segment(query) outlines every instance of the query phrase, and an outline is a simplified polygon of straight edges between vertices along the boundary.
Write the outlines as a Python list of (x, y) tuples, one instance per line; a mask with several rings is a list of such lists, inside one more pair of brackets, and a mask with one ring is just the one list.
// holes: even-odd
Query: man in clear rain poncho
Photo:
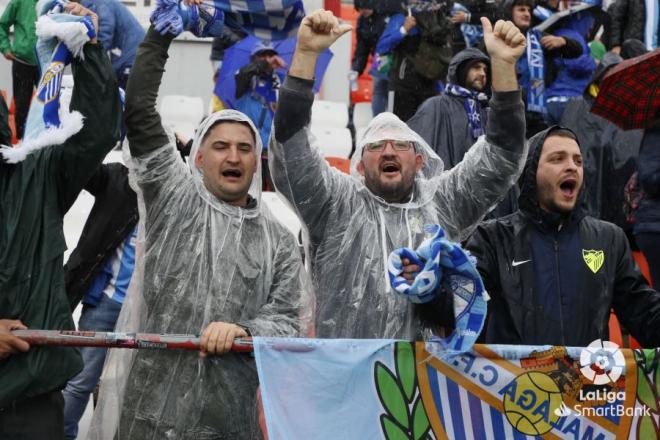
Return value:
[(235, 337), (258, 336), (297, 336), (305, 332), (305, 322), (310, 322), (311, 302), (304, 287), (303, 266), (294, 238), (260, 202), (260, 157), (262, 145), (258, 131), (246, 116), (236, 111), (222, 111), (210, 115), (197, 130), (190, 156), (190, 170), (182, 161), (173, 141), (163, 130), (155, 105), (172, 35), (161, 35), (151, 27), (138, 51), (126, 93), (126, 122), (131, 155), (129, 166), (138, 194), (141, 222), (139, 226), (142, 251), (117, 329), (158, 333), (202, 334), (202, 356), (192, 352), (171, 350), (138, 350), (133, 359), (126, 352), (112, 354), (105, 367), (101, 397), (92, 429), (92, 438), (114, 438), (125, 439), (251, 439), (260, 437), (256, 413), (257, 374), (253, 359), (248, 355), (228, 352)]
[(419, 316), (411, 304), (390, 291), (387, 269), (387, 259), (391, 251), (406, 246), (415, 249), (424, 238), (423, 227), (428, 224), (440, 224), (451, 241), (463, 241), (484, 215), (501, 200), (518, 177), (526, 155), (524, 110), (515, 74), (515, 64), (525, 47), (525, 37), (509, 22), (499, 21), (494, 27), (484, 18), (485, 39), (492, 65), (492, 85), (491, 114), (485, 133), (468, 152), (462, 162), (449, 171), (443, 172), (443, 164), (427, 143), (391, 113), (379, 114), (369, 125), (353, 156), (350, 177), (328, 167), (309, 131), (314, 67), (318, 54), (351, 28), (341, 23), (328, 11), (318, 11), (304, 19), (298, 34), (297, 48), (287, 77), (281, 90), (269, 151), (271, 172), (276, 187), (293, 206), (305, 225), (312, 279), (316, 293), (315, 328), (317, 337), (388, 338), (414, 339), (421, 336)]

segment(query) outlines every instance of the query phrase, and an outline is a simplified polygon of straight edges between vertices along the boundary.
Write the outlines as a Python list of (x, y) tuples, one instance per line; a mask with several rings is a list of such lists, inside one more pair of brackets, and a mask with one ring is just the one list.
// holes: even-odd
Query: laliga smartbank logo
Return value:
[[(505, 415), (510, 424), (521, 433), (533, 436), (543, 435), (556, 428), (558, 430), (566, 429), (566, 417), (595, 416), (605, 417), (617, 416), (650, 415), (648, 407), (625, 407), (625, 393), (617, 382), (625, 371), (625, 358), (617, 345), (608, 341), (597, 340), (581, 351), (579, 362), (569, 357), (563, 348), (563, 354), (553, 356), (554, 360), (543, 355), (555, 351), (562, 351), (560, 346), (553, 348), (540, 357), (529, 358), (536, 362), (535, 367), (525, 367), (544, 371), (528, 371), (517, 376), (500, 390)], [(574, 392), (570, 391), (571, 385), (579, 388), (573, 388)], [(567, 381), (566, 377), (573, 378)]]

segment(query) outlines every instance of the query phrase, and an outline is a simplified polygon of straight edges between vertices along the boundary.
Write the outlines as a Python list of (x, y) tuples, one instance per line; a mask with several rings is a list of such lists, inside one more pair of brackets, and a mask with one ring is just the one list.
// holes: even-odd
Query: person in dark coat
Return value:
[(486, 343), (537, 345), (586, 346), (596, 339), (609, 340), (609, 312), (613, 308), (619, 320), (644, 347), (657, 347), (660, 343), (660, 293), (650, 288), (633, 259), (625, 234), (615, 225), (588, 216), (581, 206), (583, 175), (582, 159), (576, 133), (555, 125), (529, 140), (530, 150), (520, 181), (521, 190), (519, 211), (507, 217), (482, 224), (469, 240), (467, 247), (477, 260), (477, 266), (491, 299), (488, 304), (488, 316), (479, 341)]
[(634, 232), (637, 243), (648, 261), (651, 277), (655, 287), (660, 286), (660, 147), (660, 125), (645, 131), (637, 164), (638, 168), (638, 182), (643, 192), (642, 198), (637, 209)]
[[(619, 55), (625, 40), (634, 39), (642, 41), (648, 50), (652, 50), (658, 47), (658, 23), (654, 22), (654, 17), (648, 13), (645, 0), (616, 0), (610, 11), (611, 21), (609, 40), (611, 50)], [(650, 19), (651, 23), (647, 23)]]
[(438, 81), (446, 78), (451, 57), (451, 33), (453, 25), (449, 17), (448, 2), (427, 2), (421, 1), (414, 4), (407, 16), (402, 13), (392, 15), (376, 47), (378, 55), (392, 54), (392, 63), (389, 73), (389, 90), (393, 92), (392, 112), (404, 121), (410, 119), (421, 104), (427, 99), (438, 94)]
[[(434, 150), (443, 161), (446, 170), (453, 168), (462, 161), (465, 154), (483, 133), (488, 120), (488, 95), (490, 91), (490, 58), (477, 48), (469, 48), (460, 52), (452, 58), (449, 69), (448, 80), (444, 94), (430, 98), (422, 104), (413, 117), (407, 122), (408, 126), (420, 135)], [(495, 218), (509, 214), (517, 210), (518, 189), (514, 186), (504, 199), (486, 218)]]
[[(389, 20), (389, 16), (375, 9), (377, 5), (377, 1), (367, 1), (363, 0), (354, 2), (360, 13), (357, 23), (356, 36), (356, 43), (351, 64), (350, 80), (355, 81), (364, 72), (370, 55), (376, 56), (375, 51), (376, 45)], [(387, 109), (388, 81), (387, 75), (378, 71), (377, 69), (371, 69), (370, 72), (373, 80), (372, 87), (372, 113), (374, 117)]]
[(622, 61), (621, 57), (609, 51), (604, 56), (593, 75), (582, 96), (574, 99), (569, 102), (562, 116), (561, 124), (580, 135), (580, 144), (584, 161), (585, 184), (584, 193), (585, 205), (588, 214), (596, 218), (610, 222), (622, 227), (630, 239), (633, 240), (631, 226), (626, 222), (622, 207), (624, 200), (623, 188), (635, 169), (635, 161), (638, 155), (642, 137), (642, 130), (622, 130), (614, 124), (590, 111), (599, 90), (598, 86), (607, 71)]
[(532, 12), (535, 6), (534, 0), (505, 0), (501, 6), (500, 13), (503, 19), (512, 21), (527, 37), (527, 54), (519, 59), (517, 65), (517, 72), (525, 100), (527, 136), (529, 138), (538, 132), (546, 128), (545, 115), (545, 95), (544, 91), (549, 89), (557, 76), (559, 65), (554, 61), (558, 58), (572, 59), (577, 58), (583, 54), (583, 48), (579, 42), (567, 36), (556, 36), (546, 33), (542, 34), (532, 28)]
[(443, 161), (445, 169), (451, 169), (460, 162), (467, 151), (484, 132), (488, 116), (487, 109), (489, 86), (489, 57), (476, 48), (469, 48), (458, 53), (451, 60), (444, 94), (430, 98), (423, 103), (407, 124), (423, 138), (434, 150)]
[[(74, 330), (64, 288), (63, 257), (66, 246), (63, 230), (63, 218), (95, 170), (119, 139), (121, 112), (118, 86), (109, 60), (102, 46), (94, 39), (83, 47), (84, 60), (74, 58), (71, 66), (75, 83), (69, 108), (79, 111), (84, 116), (84, 124), (81, 130), (60, 145), (44, 148), (29, 154), (24, 160), (17, 163), (6, 163), (0, 159), (0, 226), (0, 342), (0, 438), (63, 439), (63, 401), (61, 390), (69, 379), (78, 373), (83, 366), (78, 350), (71, 347), (49, 347), (5, 346), (11, 330), (25, 327), (50, 330)], [(68, 4), (65, 9), (77, 15), (91, 15), (96, 22), (96, 16), (78, 4)]]

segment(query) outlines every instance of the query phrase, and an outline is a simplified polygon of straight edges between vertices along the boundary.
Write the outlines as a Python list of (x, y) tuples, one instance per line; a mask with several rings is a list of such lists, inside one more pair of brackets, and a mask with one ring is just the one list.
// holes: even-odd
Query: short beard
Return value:
[(369, 179), (365, 177), (365, 184), (370, 192), (383, 199), (388, 203), (404, 203), (410, 200), (414, 187), (414, 179), (409, 186), (402, 183), (392, 186), (387, 186), (381, 185), (379, 179)]

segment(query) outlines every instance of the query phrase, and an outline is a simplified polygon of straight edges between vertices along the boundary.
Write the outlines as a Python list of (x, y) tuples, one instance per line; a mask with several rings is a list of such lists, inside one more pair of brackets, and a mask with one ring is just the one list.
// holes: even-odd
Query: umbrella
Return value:
[(590, 111), (612, 122), (625, 130), (643, 128), (653, 121), (660, 118), (660, 95), (658, 91), (660, 80), (660, 48), (644, 55), (621, 62), (606, 75), (599, 86), (600, 90)]
[[(235, 108), (236, 99), (235, 94), (236, 87), (235, 76), (238, 70), (250, 62), (250, 55), (255, 47), (263, 44), (260, 39), (250, 35), (232, 46), (225, 51), (223, 63), (219, 73), (214, 92), (225, 104), (228, 108)], [(291, 63), (296, 44), (296, 37), (292, 37), (287, 39), (278, 41), (273, 41), (272, 45), (279, 55), (287, 64), (287, 67)], [(315, 94), (319, 90), (326, 70), (333, 55), (334, 54), (327, 48), (320, 56), (317, 62), (315, 70), (315, 79), (314, 90)], [(275, 72), (281, 77), (286, 76), (286, 69), (279, 69)]]
[(594, 35), (598, 30), (599, 26), (594, 26), (594, 21), (602, 22), (608, 19), (607, 14), (598, 4), (581, 3), (559, 12), (555, 13), (548, 18), (533, 28), (542, 32), (550, 32), (562, 28), (567, 28), (572, 29), (578, 32), (588, 41), (592, 40)]

